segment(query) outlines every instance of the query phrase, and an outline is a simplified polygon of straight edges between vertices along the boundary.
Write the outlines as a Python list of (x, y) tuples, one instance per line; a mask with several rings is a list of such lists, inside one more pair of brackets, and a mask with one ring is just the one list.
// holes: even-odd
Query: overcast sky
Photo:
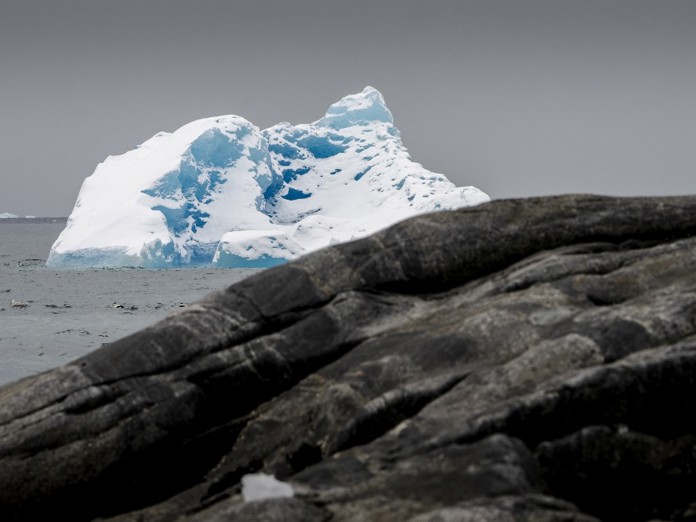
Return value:
[(629, 195), (696, 194), (696, 1), (692, 0), (197, 0), (0, 0), (0, 212), (46, 216), (68, 216), (83, 181), (106, 156), (125, 152), (162, 130), (171, 131), (194, 119), (223, 114), (240, 114), (262, 128), (281, 121), (304, 124), (320, 118), (331, 103), (370, 84), (382, 92), (413, 159), (460, 185), (475, 185), (495, 198), (577, 192)]

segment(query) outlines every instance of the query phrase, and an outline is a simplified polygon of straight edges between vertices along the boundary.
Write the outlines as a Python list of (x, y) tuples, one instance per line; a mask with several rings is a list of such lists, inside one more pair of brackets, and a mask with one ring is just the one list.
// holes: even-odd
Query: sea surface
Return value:
[[(66, 218), (19, 218), (0, 220), (0, 385), (59, 366), (149, 325), (201, 298), (212, 291), (224, 288), (260, 270), (257, 269), (236, 269), (190, 268), (153, 270), (132, 268), (122, 269), (54, 269), (45, 267), (45, 261), (53, 243), (65, 226)], [(12, 306), (13, 300), (27, 306)]]

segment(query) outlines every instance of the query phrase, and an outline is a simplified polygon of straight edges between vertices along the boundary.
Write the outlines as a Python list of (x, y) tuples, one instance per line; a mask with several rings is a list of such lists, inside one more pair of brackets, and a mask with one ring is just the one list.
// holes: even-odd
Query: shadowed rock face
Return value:
[[(363, 240), (333, 247), (248, 278), (149, 328), (58, 369), (0, 388), (0, 519), (64, 518), (69, 519), (217, 520), (556, 521), (696, 519), (696, 197), (618, 199), (593, 196), (498, 201), (470, 209), (419, 216)], [(293, 485), (296, 497), (244, 503), (240, 491), (241, 476), (261, 470)]]

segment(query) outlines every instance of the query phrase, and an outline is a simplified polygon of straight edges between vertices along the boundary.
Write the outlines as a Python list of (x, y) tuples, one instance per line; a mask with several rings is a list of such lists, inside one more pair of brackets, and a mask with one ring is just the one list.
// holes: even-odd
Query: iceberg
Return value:
[(0, 213), (0, 219), (9, 219), (18, 218), (19, 216), (15, 214), (8, 212), (4, 212)]
[(155, 268), (190, 266), (241, 267), (270, 267), (329, 245), (360, 238), (415, 214), (474, 205), (488, 201), (490, 197), (475, 187), (457, 187), (443, 175), (431, 172), (411, 160), (380, 92), (369, 86), (359, 93), (349, 95), (329, 107), (324, 116), (311, 124), (292, 125), (284, 122), (262, 131), (244, 118), (232, 115), (207, 118), (192, 122), (171, 133), (161, 132), (135, 149), (118, 156), (109, 156), (83, 184), (65, 228), (52, 247), (46, 264), (58, 267), (108, 267), (129, 266)]

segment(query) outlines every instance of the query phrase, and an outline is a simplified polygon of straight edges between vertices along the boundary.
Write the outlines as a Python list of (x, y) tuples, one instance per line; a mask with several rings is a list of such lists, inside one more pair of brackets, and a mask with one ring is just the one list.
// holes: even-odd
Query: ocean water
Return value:
[[(66, 218), (0, 219), (0, 385), (59, 366), (147, 326), (214, 291), (224, 288), (260, 270), (257, 269), (165, 269), (161, 270), (129, 269), (101, 269), (59, 270), (46, 268), (45, 262), (52, 244), (65, 226)], [(21, 307), (12, 306), (12, 300), (27, 304)]]

